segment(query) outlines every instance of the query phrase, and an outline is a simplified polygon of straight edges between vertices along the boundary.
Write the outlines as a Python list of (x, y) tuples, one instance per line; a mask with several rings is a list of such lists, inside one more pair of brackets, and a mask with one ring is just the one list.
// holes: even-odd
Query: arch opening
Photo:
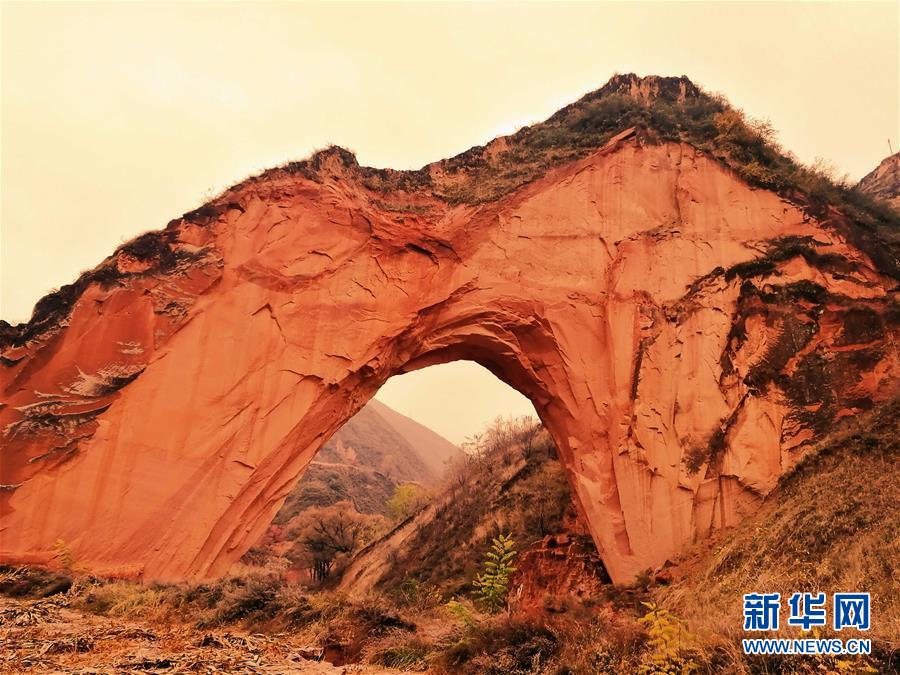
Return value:
[(374, 399), (440, 434), (458, 447), (498, 417), (538, 417), (530, 400), (477, 362), (466, 360), (458, 360), (401, 372), (390, 378), (375, 394)]
[[(428, 333), (419, 333), (413, 340), (408, 333), (392, 339), (385, 345), (383, 335), (377, 335), (370, 350), (374, 357), (365, 361), (358, 367), (345, 370), (342, 378), (330, 383), (278, 445), (277, 451), (264, 459), (270, 466), (260, 466), (268, 476), (268, 483), (261, 488), (252, 484), (245, 500), (240, 495), (230, 503), (216, 527), (222, 532), (213, 531), (212, 537), (226, 536), (223, 546), (210, 546), (211, 559), (198, 561), (214, 576), (223, 573), (231, 560), (217, 551), (245, 550), (268, 526), (299, 477), (323, 446), (386, 385), (392, 377), (418, 372), (430, 367), (459, 362), (472, 362), (480, 366), (531, 402), (535, 411), (559, 447), (551, 406), (553, 398), (541, 385), (534, 371), (545, 368), (544, 364), (530, 359), (521, 349), (542, 326), (532, 318), (509, 313), (501, 317), (463, 307), (462, 313), (444, 312), (454, 317), (452, 321), (441, 321), (441, 316), (419, 319), (430, 324)], [(261, 497), (267, 501), (267, 509), (256, 509), (253, 501)], [(234, 523), (243, 523), (240, 528), (234, 529)]]
[[(315, 586), (337, 584), (348, 566), (368, 568), (367, 558), (391, 550), (392, 560), (403, 552), (391, 548), (397, 527), (428, 551), (448, 546), (441, 559), (459, 558), (458, 565), (471, 564), (454, 543), (484, 536), (512, 533), (524, 550), (539, 547), (547, 536), (573, 536), (590, 551), (595, 550), (582, 520), (578, 518), (571, 487), (553, 444), (537, 418), (530, 401), (473, 360), (453, 362), (401, 371), (319, 448), (261, 538), (231, 571), (244, 573), (272, 567), (287, 568), (290, 579)], [(453, 535), (433, 537), (434, 520), (456, 523)], [(396, 570), (417, 565), (414, 559), (382, 570), (385, 585)], [(373, 539), (379, 543), (358, 563), (350, 559)], [(361, 581), (347, 582), (354, 594), (375, 577), (368, 572)], [(451, 581), (438, 569), (418, 571), (436, 580)], [(481, 497), (474, 500), (468, 490), (479, 490)], [(407, 519), (413, 516), (418, 520), (414, 527)], [(456, 446), (435, 432), (451, 437)]]

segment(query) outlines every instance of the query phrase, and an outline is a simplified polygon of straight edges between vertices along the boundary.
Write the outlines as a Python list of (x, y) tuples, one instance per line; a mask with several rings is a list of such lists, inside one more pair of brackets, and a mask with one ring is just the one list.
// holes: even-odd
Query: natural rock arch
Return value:
[(646, 144), (628, 130), (603, 147), (491, 202), (453, 205), (423, 189), (376, 190), (344, 151), (321, 152), (300, 172), (281, 169), (237, 186), (211, 204), (125, 246), (70, 288), (39, 304), (31, 324), (8, 332), (2, 353), (3, 443), (0, 559), (49, 563), (61, 544), (81, 566), (99, 572), (157, 579), (220, 575), (258, 538), (317, 449), (395, 373), (457, 359), (474, 359), (530, 398), (558, 446), (577, 500), (612, 578), (620, 583), (677, 555), (687, 544), (743, 517), (801, 456), (810, 439), (832, 422), (896, 391), (896, 326), (885, 320), (892, 283), (830, 223), (821, 223), (773, 193), (749, 187), (716, 160), (684, 143)]

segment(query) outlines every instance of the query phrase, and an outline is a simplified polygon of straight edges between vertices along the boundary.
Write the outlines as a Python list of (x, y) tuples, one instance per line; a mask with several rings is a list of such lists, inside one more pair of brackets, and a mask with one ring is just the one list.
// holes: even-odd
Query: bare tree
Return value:
[(340, 502), (331, 506), (310, 508), (301, 515), (302, 522), (298, 524), (296, 540), (288, 555), (293, 563), (307, 567), (313, 580), (321, 583), (330, 577), (336, 563), (346, 561), (367, 542), (372, 538), (381, 519), (377, 516), (373, 516), (357, 513), (350, 502)]

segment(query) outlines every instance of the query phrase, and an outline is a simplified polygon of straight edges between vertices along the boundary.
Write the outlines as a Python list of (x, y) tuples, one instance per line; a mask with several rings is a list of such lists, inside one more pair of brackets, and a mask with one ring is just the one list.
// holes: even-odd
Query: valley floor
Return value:
[(201, 673), (302, 673), (332, 675), (356, 673), (374, 675), (401, 671), (368, 665), (335, 666), (319, 659), (321, 652), (296, 634), (252, 634), (239, 629), (219, 630), (203, 630), (189, 624), (158, 623), (100, 616), (66, 606), (65, 596), (36, 600), (15, 599), (0, 597), (0, 672), (7, 673)]

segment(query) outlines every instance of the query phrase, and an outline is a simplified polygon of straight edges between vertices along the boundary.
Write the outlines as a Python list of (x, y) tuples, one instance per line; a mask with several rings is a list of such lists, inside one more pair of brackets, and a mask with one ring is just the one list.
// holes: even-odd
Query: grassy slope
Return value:
[(568, 484), (549, 437), (533, 422), (499, 431), (497, 437), (485, 441), (456, 468), (444, 488), (433, 497), (429, 506), (360, 552), (356, 564), (367, 572), (380, 569), (375, 588), (392, 593), (406, 583), (423, 584), (434, 588), (447, 598), (461, 592), (469, 592), (483, 553), (498, 534), (512, 533), (521, 550), (529, 547), (546, 535), (564, 532), (563, 519), (574, 517), (574, 506)]
[[(900, 648), (900, 432), (900, 401), (895, 401), (860, 419), (823, 441), (818, 452), (805, 459), (769, 496), (760, 511), (704, 551), (699, 551), (682, 565), (676, 582), (653, 593), (662, 604), (686, 620), (701, 638), (710, 657), (733, 651), (742, 635), (742, 593), (781, 591), (783, 599), (794, 592), (869, 591), (872, 595), (872, 630), (866, 635), (875, 641), (883, 668), (887, 654)], [(777, 659), (746, 663), (756, 670), (803, 667), (804, 660)], [(838, 637), (861, 637), (843, 633)], [(780, 638), (792, 633), (781, 630)]]

